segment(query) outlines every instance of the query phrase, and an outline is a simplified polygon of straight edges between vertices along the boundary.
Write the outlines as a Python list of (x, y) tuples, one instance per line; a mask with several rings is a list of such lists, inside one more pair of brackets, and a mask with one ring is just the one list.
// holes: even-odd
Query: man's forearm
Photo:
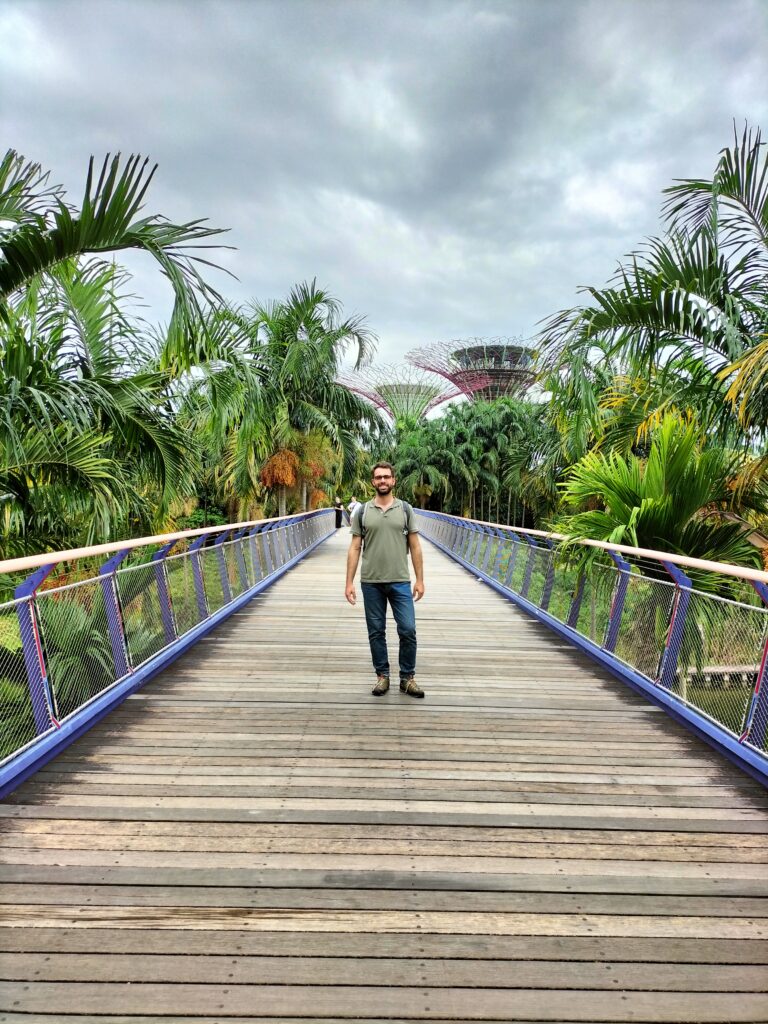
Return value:
[(423, 556), (421, 546), (418, 540), (411, 548), (411, 558), (417, 582), (423, 582)]
[(354, 580), (359, 562), (360, 554), (360, 550), (350, 546), (347, 557), (347, 569), (346, 582), (348, 585), (354, 582)]

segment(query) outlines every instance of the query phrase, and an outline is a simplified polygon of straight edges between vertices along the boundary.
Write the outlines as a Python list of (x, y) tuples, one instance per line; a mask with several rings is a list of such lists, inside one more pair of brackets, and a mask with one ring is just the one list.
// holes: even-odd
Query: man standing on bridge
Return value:
[[(361, 584), (370, 648), (377, 680), (372, 692), (376, 697), (386, 694), (391, 683), (386, 637), (386, 612), (388, 602), (392, 609), (399, 637), (399, 657), (400, 691), (413, 697), (424, 698), (424, 692), (414, 679), (417, 647), (414, 600), (419, 601), (424, 593), (422, 552), (413, 507), (394, 496), (395, 476), (392, 464), (380, 461), (373, 467), (372, 476), (375, 497), (357, 508), (352, 519), (352, 539), (347, 557), (346, 598), (352, 606), (357, 602), (354, 581), (362, 548)], [(409, 552), (416, 577), (412, 590), (408, 565)]]

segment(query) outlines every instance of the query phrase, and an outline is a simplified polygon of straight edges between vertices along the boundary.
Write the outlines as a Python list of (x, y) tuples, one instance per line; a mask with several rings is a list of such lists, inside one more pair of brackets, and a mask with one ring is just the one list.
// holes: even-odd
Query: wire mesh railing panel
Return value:
[(273, 550), (275, 554), (276, 563), (276, 567), (281, 567), (288, 560), (286, 530), (278, 528), (272, 532), (273, 538)]
[(36, 725), (29, 680), (25, 663), (17, 606), (15, 602), (0, 606), (0, 760), (31, 741), (39, 733)]
[[(741, 738), (751, 747), (764, 754), (768, 754), (768, 681), (764, 667), (761, 682), (760, 692), (752, 696), (755, 705), (753, 715), (748, 731), (743, 734)], [(766, 657), (764, 655), (763, 666), (765, 666)]]
[(256, 546), (255, 538), (247, 536), (242, 539), (241, 548), (249, 587), (253, 586), (262, 579), (261, 567), (258, 556), (258, 550)]
[(161, 650), (168, 642), (161, 604), (157, 573), (162, 571), (161, 563), (149, 563), (118, 570), (115, 575), (125, 634), (131, 665), (136, 667)]
[(555, 560), (555, 571), (553, 587), (547, 611), (560, 622), (567, 623), (570, 615), (571, 609), (578, 593), (579, 573), (575, 568), (563, 564), (559, 564)]
[(493, 548), (488, 568), (488, 572), (494, 580), (500, 582), (503, 577), (502, 568), (509, 544), (508, 538), (501, 536), (494, 538)]
[(274, 531), (268, 530), (263, 533), (260, 537), (262, 545), (262, 551), (266, 567), (267, 575), (272, 574), (278, 566), (275, 542)]
[(200, 607), (200, 600), (195, 584), (195, 576), (193, 564), (194, 553), (186, 553), (178, 555), (171, 555), (164, 560), (167, 577), (169, 594), (177, 635), (181, 636), (200, 623), (205, 617)]
[(617, 581), (617, 571), (611, 567), (595, 564), (585, 575), (579, 608), (575, 623), (576, 630), (597, 645), (603, 644), (608, 628), (613, 596)]
[(673, 583), (643, 575), (633, 570), (629, 575), (626, 597), (614, 651), (618, 658), (650, 679), (656, 679), (669, 630), (672, 607), (675, 595), (675, 587)]
[(487, 572), (496, 547), (496, 537), (487, 534), (483, 534), (480, 539), (475, 562), (476, 566), (484, 572)]
[(697, 592), (691, 592), (682, 637), (677, 657), (676, 673), (667, 686), (678, 697), (716, 721), (732, 733), (741, 735), (764, 655), (768, 625), (768, 610)]
[(550, 576), (550, 569), (553, 563), (554, 555), (551, 549), (544, 547), (539, 547), (533, 550), (531, 558), (531, 566), (529, 587), (527, 595), (527, 599), (537, 606), (542, 604), (547, 588), (551, 591), (552, 583)]
[(239, 596), (246, 590), (246, 581), (243, 580), (241, 566), (239, 561), (242, 556), (242, 539), (223, 543), (222, 547), (231, 598)]
[(36, 600), (43, 652), (54, 703), (54, 714), (60, 720), (66, 717), (124, 675), (127, 664), (127, 651), (124, 644), (117, 651), (113, 648), (107, 615), (105, 596), (110, 599), (109, 588), (114, 595), (114, 581), (111, 575), (38, 594)]
[(529, 544), (517, 536), (513, 542), (514, 546), (511, 550), (510, 561), (507, 568), (507, 574), (505, 578), (505, 586), (517, 594), (522, 593), (526, 572), (526, 568), (529, 551)]
[(257, 548), (262, 569), (263, 577), (269, 576), (273, 570), (273, 564), (270, 547), (266, 533), (259, 533), (256, 538)]
[(218, 545), (201, 548), (199, 555), (209, 615), (219, 610), (227, 603), (224, 590), (221, 567), (222, 561)]

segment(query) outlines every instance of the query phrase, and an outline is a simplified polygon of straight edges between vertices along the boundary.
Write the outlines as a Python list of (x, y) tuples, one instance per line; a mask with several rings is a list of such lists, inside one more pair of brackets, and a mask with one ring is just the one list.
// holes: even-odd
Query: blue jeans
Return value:
[(386, 620), (387, 602), (391, 606), (399, 637), (399, 665), (400, 679), (412, 677), (415, 672), (417, 644), (416, 636), (415, 611), (410, 582), (393, 583), (362, 583), (361, 586), (373, 666), (377, 674), (389, 676), (390, 672), (386, 636)]

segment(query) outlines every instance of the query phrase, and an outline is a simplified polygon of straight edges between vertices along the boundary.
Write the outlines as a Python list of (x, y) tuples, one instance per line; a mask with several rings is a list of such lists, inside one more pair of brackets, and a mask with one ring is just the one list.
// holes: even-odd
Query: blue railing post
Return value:
[[(768, 735), (768, 634), (764, 643), (760, 665), (750, 703), (746, 713), (740, 742), (745, 743), (754, 743), (758, 738), (758, 734), (762, 734), (761, 748), (765, 746)], [(752, 585), (765, 605), (768, 606), (768, 587), (761, 582), (753, 581)]]
[(573, 593), (568, 615), (566, 625), (574, 629), (577, 627), (580, 612), (585, 590), (585, 575), (582, 571), (578, 577), (575, 589)]
[(36, 733), (39, 735), (48, 731), (52, 724), (58, 728), (54, 699), (50, 688), (35, 610), (35, 595), (38, 587), (55, 567), (55, 563), (39, 568), (14, 589), (14, 596), (19, 602), (16, 606), (16, 612), (19, 625), (22, 649), (27, 675)]
[(543, 542), (550, 551), (550, 557), (539, 607), (543, 610), (547, 611), (554, 586), (555, 575), (554, 556), (552, 553), (554, 546), (553, 542), (545, 538)]
[(107, 623), (114, 662), (116, 679), (120, 679), (130, 672), (130, 667), (124, 625), (117, 591), (115, 574), (118, 567), (128, 554), (127, 550), (118, 553), (101, 565), (99, 569), (99, 574), (104, 600)]
[(665, 648), (661, 658), (657, 682), (662, 688), (669, 689), (673, 688), (677, 671), (677, 666), (683, 638), (687, 612), (691, 594), (692, 580), (673, 563), (662, 561), (663, 566), (675, 582), (675, 594)]
[(608, 551), (610, 556), (618, 568), (619, 576), (613, 595), (609, 616), (609, 620), (603, 645), (603, 649), (609, 652), (614, 652), (618, 638), (630, 576), (631, 564), (617, 554)]
[(509, 533), (513, 546), (509, 557), (504, 584), (505, 588), (511, 589), (512, 581), (519, 550), (522, 543), (514, 532)]
[(151, 560), (154, 564), (156, 583), (158, 592), (160, 609), (165, 638), (169, 644), (177, 638), (177, 633), (165, 565), (165, 559), (177, 542), (173, 540), (154, 553)]
[(232, 599), (231, 590), (225, 552), (222, 546), (230, 537), (231, 531), (225, 531), (214, 542), (222, 588), (223, 598), (223, 604), (226, 605), (230, 603)]
[(208, 535), (203, 535), (195, 540), (188, 548), (188, 553), (190, 557), (193, 571), (193, 577), (198, 609), (201, 619), (207, 618), (209, 614), (205, 589), (202, 566), (200, 557), (202, 548), (208, 538)]
[(528, 559), (527, 559), (523, 583), (520, 593), (520, 596), (526, 599), (529, 591), (532, 576), (533, 564), (539, 547), (533, 538), (523, 535), (529, 546)]

